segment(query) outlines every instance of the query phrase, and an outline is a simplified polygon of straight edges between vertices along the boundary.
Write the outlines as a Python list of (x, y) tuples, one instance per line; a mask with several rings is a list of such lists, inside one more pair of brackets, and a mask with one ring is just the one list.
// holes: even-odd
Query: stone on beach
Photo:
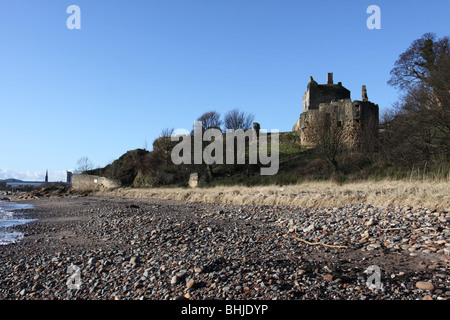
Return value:
[(419, 289), (424, 290), (430, 290), (430, 291), (435, 289), (434, 285), (432, 283), (425, 281), (420, 281), (416, 283), (416, 287)]

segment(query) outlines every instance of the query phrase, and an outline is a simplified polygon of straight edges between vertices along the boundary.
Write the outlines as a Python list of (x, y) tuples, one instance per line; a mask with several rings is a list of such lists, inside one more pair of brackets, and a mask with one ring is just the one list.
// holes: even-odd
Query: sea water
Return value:
[(23, 238), (23, 234), (13, 229), (15, 226), (25, 224), (33, 221), (36, 219), (31, 219), (23, 218), (23, 214), (20, 218), (18, 214), (22, 210), (28, 209), (32, 209), (34, 206), (27, 204), (20, 204), (12, 202), (4, 202), (0, 201), (0, 245), (7, 245), (19, 241)]

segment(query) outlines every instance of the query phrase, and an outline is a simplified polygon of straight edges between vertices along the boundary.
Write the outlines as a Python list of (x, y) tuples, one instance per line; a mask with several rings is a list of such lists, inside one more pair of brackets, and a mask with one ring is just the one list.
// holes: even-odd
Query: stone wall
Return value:
[(117, 183), (110, 179), (98, 176), (93, 175), (77, 174), (73, 174), (72, 179), (72, 188), (76, 190), (98, 190), (115, 188), (119, 186)]
[[(341, 81), (337, 84), (329, 83), (322, 85), (319, 84), (310, 77), (310, 81), (307, 86), (307, 89), (303, 96), (303, 113), (314, 109), (318, 109), (321, 103), (328, 103), (334, 101), (345, 99), (350, 99), (350, 91), (344, 87), (343, 87)], [(332, 80), (332, 73), (331, 78)]]
[(314, 135), (318, 133), (312, 127), (317, 123), (321, 115), (327, 115), (331, 125), (342, 129), (343, 140), (350, 148), (354, 148), (358, 146), (362, 130), (368, 125), (370, 121), (375, 121), (378, 125), (378, 106), (370, 102), (352, 101), (348, 99), (336, 101), (327, 104), (325, 103), (320, 104), (319, 109), (315, 109), (302, 113), (293, 129), (300, 132), (301, 145), (312, 146), (316, 137)]

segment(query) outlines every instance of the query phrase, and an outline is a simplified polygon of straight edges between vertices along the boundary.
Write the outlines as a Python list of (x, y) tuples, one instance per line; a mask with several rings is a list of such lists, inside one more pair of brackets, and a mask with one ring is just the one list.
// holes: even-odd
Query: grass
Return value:
[[(205, 166), (174, 166), (170, 168), (158, 167), (146, 176), (137, 171), (136, 175), (138, 179), (133, 175), (136, 164), (147, 160), (147, 152), (140, 150), (131, 151), (124, 155), (109, 168), (103, 171), (111, 171), (111, 176), (122, 177), (122, 181), (134, 181), (133, 188), (123, 188), (110, 191), (105, 194), (132, 197), (230, 203), (235, 204), (291, 205), (296, 206), (336, 206), (359, 203), (364, 203), (380, 206), (420, 206), (432, 209), (445, 210), (450, 209), (450, 163), (446, 162), (422, 163), (418, 166), (411, 168), (396, 166), (380, 159), (377, 154), (366, 154), (359, 152), (344, 153), (339, 156), (339, 169), (336, 173), (317, 151), (301, 146), (297, 134), (293, 132), (284, 132), (279, 135), (280, 168), (278, 174), (271, 176), (261, 176), (259, 165), (248, 165), (248, 145), (246, 149), (246, 165), (211, 165), (211, 174), (206, 174)], [(187, 188), (189, 173), (198, 172), (208, 184), (196, 189)], [(138, 188), (151, 184), (157, 186), (166, 185), (165, 187), (149, 188)], [(267, 150), (271, 151), (271, 140), (269, 136)]]
[(124, 188), (103, 192), (103, 195), (139, 198), (154, 198), (189, 201), (240, 204), (287, 205), (306, 207), (339, 206), (350, 204), (358, 204), (363, 203), (378, 206), (418, 206), (430, 209), (441, 210), (450, 210), (450, 185), (448, 181), (439, 182), (422, 180), (418, 181), (401, 180), (397, 181), (388, 180), (374, 181), (355, 182), (339, 184), (333, 181), (314, 181), (280, 187), (276, 185), (246, 187), (242, 186), (219, 186), (208, 188), (198, 188), (194, 189), (182, 188), (152, 188), (148, 189)]

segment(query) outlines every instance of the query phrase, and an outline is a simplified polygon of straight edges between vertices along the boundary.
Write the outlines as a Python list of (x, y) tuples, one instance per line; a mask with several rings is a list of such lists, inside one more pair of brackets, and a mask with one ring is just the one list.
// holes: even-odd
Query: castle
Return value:
[(311, 76), (307, 88), (303, 96), (303, 111), (292, 129), (299, 133), (302, 145), (313, 145), (316, 131), (312, 130), (312, 126), (318, 121), (321, 115), (325, 116), (329, 125), (333, 124), (337, 127), (342, 128), (343, 140), (351, 147), (355, 147), (359, 145), (363, 131), (368, 130), (369, 126), (378, 126), (379, 116), (379, 109), (378, 105), (371, 102), (368, 99), (366, 86), (362, 85), (362, 95), (361, 100), (352, 101), (350, 95), (350, 91), (342, 86), (341, 82), (333, 84), (333, 73), (328, 73), (327, 84), (318, 84)]

